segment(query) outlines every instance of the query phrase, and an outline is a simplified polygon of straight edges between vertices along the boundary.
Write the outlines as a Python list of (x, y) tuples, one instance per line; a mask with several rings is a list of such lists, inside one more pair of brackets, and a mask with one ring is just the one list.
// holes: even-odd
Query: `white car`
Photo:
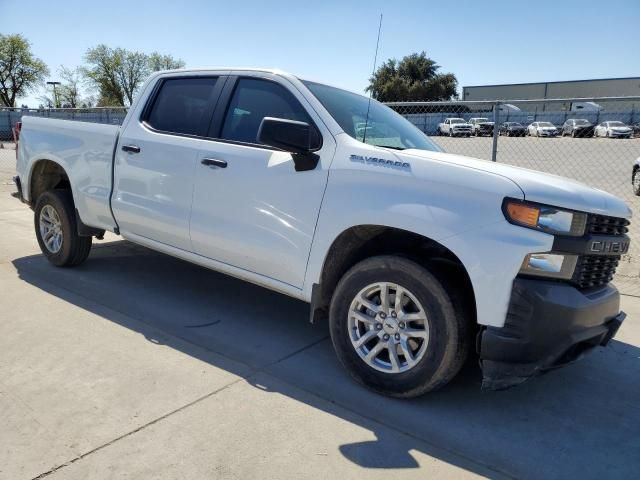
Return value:
[(621, 255), (630, 248), (626, 231), (631, 212), (621, 199), (574, 181), (512, 166), (445, 153), (424, 134), (395, 111), (367, 97), (274, 70), (240, 69), (202, 69), (153, 73), (137, 96), (121, 126), (23, 116), (17, 163), (17, 196), (34, 209), (35, 235), (43, 255), (55, 266), (72, 267), (90, 259), (79, 274), (91, 275), (102, 263), (91, 263), (92, 238), (111, 231), (134, 243), (237, 277), (310, 303), (311, 320), (326, 321), (339, 360), (356, 380), (380, 393), (407, 398), (442, 387), (456, 375), (469, 355), (480, 356), (484, 388), (502, 389), (573, 360), (591, 348), (609, 343), (624, 319), (617, 290), (610, 284)]
[(443, 123), (440, 123), (438, 127), (438, 133), (441, 135), (447, 135), (451, 137), (458, 136), (464, 136), (469, 137), (473, 132), (473, 126), (462, 118), (446, 118)]
[(559, 132), (558, 128), (549, 122), (539, 121), (541, 122), (534, 122), (527, 127), (527, 133), (529, 136), (544, 137), (553, 137), (558, 136)]
[(597, 125), (594, 131), (594, 137), (625, 138), (630, 138), (633, 134), (633, 129), (622, 122), (618, 121), (607, 121), (601, 123)]
[(488, 135), (489, 136), (493, 135), (494, 122), (485, 117), (475, 117), (469, 119), (469, 122), (472, 126), (472, 134), (476, 136)]

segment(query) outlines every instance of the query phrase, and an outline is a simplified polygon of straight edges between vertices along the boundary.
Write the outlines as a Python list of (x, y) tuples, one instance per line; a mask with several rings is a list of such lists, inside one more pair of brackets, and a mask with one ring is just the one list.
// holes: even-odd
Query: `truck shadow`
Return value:
[[(12, 261), (21, 279), (55, 296), (141, 334), (151, 342), (163, 344), (244, 377), (247, 382), (267, 392), (277, 392), (373, 432), (376, 440), (335, 446), (345, 458), (365, 468), (415, 468), (419, 465), (412, 452), (421, 452), (480, 475), (495, 478), (639, 478), (640, 469), (640, 347), (614, 341), (607, 349), (599, 349), (578, 363), (505, 392), (480, 392), (480, 371), (471, 361), (456, 380), (443, 390), (415, 400), (396, 400), (378, 396), (353, 383), (337, 362), (324, 324), (309, 325), (307, 304), (264, 289), (122, 241), (97, 245), (86, 263), (75, 269), (55, 269), (39, 254)], [(221, 356), (234, 361), (220, 362)], [(243, 363), (242, 369), (230, 366)]]

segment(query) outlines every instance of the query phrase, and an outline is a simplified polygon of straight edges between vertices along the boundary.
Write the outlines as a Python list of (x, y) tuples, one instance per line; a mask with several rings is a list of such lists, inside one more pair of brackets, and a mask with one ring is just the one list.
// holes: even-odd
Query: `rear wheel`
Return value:
[(640, 169), (636, 168), (633, 173), (632, 182), (633, 187), (633, 191), (635, 195), (640, 196)]
[(330, 329), (332, 341), (338, 357), (350, 374), (360, 383), (379, 393), (396, 397), (414, 397), (444, 386), (458, 373), (468, 353), (469, 346), (468, 323), (460, 302), (427, 269), (408, 259), (395, 256), (377, 256), (363, 261), (351, 268), (340, 281), (332, 298), (330, 309)]
[(78, 265), (86, 260), (91, 249), (92, 237), (78, 236), (74, 205), (71, 192), (67, 190), (52, 190), (41, 194), (36, 203), (34, 219), (37, 240), (42, 252), (52, 264), (61, 267), (68, 267)]

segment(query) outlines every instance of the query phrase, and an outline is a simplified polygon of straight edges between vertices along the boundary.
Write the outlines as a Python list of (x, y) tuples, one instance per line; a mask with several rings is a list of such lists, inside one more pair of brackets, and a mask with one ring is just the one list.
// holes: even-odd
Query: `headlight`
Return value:
[(509, 222), (517, 225), (538, 230), (555, 235), (582, 236), (585, 232), (587, 217), (585, 213), (566, 210), (550, 206), (510, 199), (506, 199), (503, 206), (503, 211), (506, 217)]
[(575, 255), (566, 255), (554, 253), (533, 253), (526, 256), (520, 270), (520, 274), (540, 276), (551, 278), (568, 280), (572, 278), (576, 267), (578, 257)]

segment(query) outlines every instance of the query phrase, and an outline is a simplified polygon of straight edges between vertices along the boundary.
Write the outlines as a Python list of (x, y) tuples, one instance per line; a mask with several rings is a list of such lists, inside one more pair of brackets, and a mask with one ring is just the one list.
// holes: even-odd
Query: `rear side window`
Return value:
[(146, 123), (154, 129), (166, 132), (182, 134), (199, 135), (204, 135), (208, 127), (212, 111), (214, 90), (217, 78), (181, 78), (179, 79), (167, 79), (163, 83), (146, 118)]
[(257, 139), (258, 130), (262, 121), (265, 117), (272, 117), (305, 122), (313, 125), (312, 120), (299, 102), (289, 91), (277, 83), (265, 80), (244, 78), (238, 81), (224, 119), (221, 135), (222, 139), (255, 144), (259, 143)]

